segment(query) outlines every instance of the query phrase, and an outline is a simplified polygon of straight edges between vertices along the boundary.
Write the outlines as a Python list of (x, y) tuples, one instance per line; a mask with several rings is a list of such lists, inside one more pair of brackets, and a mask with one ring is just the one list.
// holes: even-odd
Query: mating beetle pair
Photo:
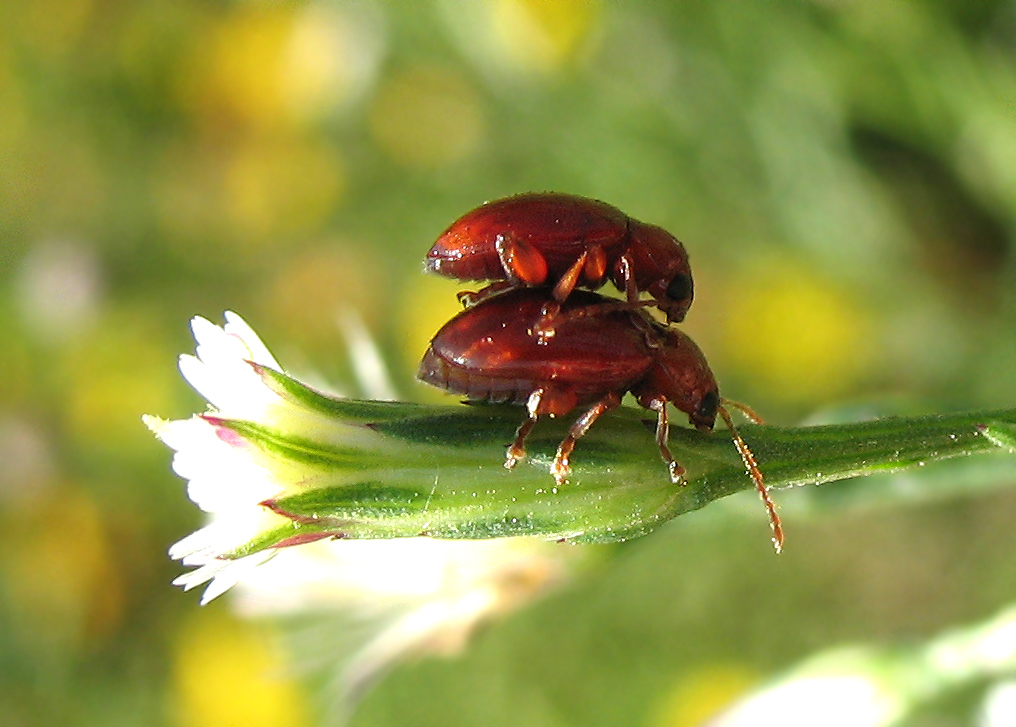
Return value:
[[(422, 360), (418, 375), (422, 381), (477, 401), (524, 404), (528, 412), (507, 452), (505, 466), (512, 469), (525, 455), (524, 442), (541, 415), (562, 416), (580, 406), (587, 406), (558, 448), (550, 472), (561, 485), (570, 474), (570, 458), (577, 441), (602, 414), (620, 405), (624, 393), (631, 392), (642, 406), (657, 413), (656, 442), (674, 483), (681, 482), (684, 471), (668, 450), (668, 402), (689, 416), (690, 423), (700, 430), (712, 430), (720, 413), (767, 509), (778, 552), (783, 544), (781, 524), (753, 454), (737, 431), (724, 404), (738, 408), (756, 423), (761, 421), (749, 407), (720, 398), (716, 380), (701, 350), (686, 334), (656, 322), (642, 308), (655, 302), (671, 322), (683, 320), (694, 295), (687, 255), (681, 243), (661, 228), (632, 220), (611, 205), (570, 195), (546, 193), (520, 195), (492, 202), (467, 213), (442, 234), (426, 256), (426, 269), (458, 279), (494, 281), (478, 293), (459, 294), (467, 307), (437, 332)], [(578, 288), (599, 288), (608, 278), (627, 296), (624, 303)], [(639, 300), (639, 291), (649, 292), (652, 302)]]

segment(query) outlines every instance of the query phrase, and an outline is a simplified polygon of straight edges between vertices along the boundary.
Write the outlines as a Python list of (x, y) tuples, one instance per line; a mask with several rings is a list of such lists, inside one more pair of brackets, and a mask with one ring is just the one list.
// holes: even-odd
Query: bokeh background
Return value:
[[(584, 2), (577, 0), (354, 2), (16, 0), (0, 6), (0, 722), (6, 725), (312, 725), (321, 719), (314, 680), (295, 677), (276, 625), (236, 619), (225, 601), (205, 607), (167, 584), (179, 572), (164, 550), (200, 523), (164, 450), (139, 423), (143, 411), (180, 419), (203, 405), (176, 374), (175, 357), (191, 347), (187, 319), (233, 309), (245, 316), (291, 372), (315, 382), (349, 383), (353, 373), (339, 321), (354, 310), (379, 344), (401, 398), (448, 401), (412, 381), (416, 362), (432, 332), (457, 309), (454, 283), (421, 275), (421, 255), (451, 220), (486, 200), (526, 190), (559, 190), (596, 197), (675, 233), (689, 249), (698, 293), (685, 327), (706, 351), (727, 396), (750, 402), (775, 423), (1016, 406), (1016, 5), (1005, 0), (904, 2)], [(486, 630), (457, 661), (424, 660), (399, 669), (366, 697), (353, 724), (694, 725), (745, 689), (813, 652), (843, 643), (911, 644), (952, 625), (983, 620), (1016, 597), (1016, 490), (982, 485), (1016, 483), (1016, 462), (948, 470), (950, 497), (920, 498), (923, 473), (910, 479), (915, 498), (879, 498), (876, 488), (830, 485), (826, 498), (779, 492), (789, 536), (785, 555), (773, 557), (758, 503), (691, 515), (638, 542), (601, 550), (602, 567)], [(975, 724), (979, 687), (937, 701), (909, 725)]]

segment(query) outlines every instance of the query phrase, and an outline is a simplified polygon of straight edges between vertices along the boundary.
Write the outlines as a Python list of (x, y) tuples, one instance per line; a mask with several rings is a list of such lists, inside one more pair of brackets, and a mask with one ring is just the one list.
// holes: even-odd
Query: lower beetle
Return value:
[(575, 291), (562, 306), (562, 317), (552, 338), (533, 336), (533, 323), (550, 298), (548, 289), (516, 289), (494, 296), (458, 314), (437, 332), (421, 362), (417, 378), (436, 387), (464, 395), (471, 401), (525, 404), (529, 413), (507, 451), (505, 467), (512, 469), (525, 455), (524, 442), (541, 415), (562, 416), (581, 405), (592, 405), (574, 422), (558, 449), (550, 470), (560, 486), (570, 474), (569, 460), (577, 441), (602, 414), (620, 405), (623, 394), (630, 391), (642, 406), (657, 413), (656, 442), (674, 483), (681, 482), (684, 469), (675, 461), (668, 447), (668, 402), (689, 416), (690, 423), (703, 432), (713, 429), (718, 412), (722, 417), (767, 509), (778, 552), (782, 546), (784, 532), (753, 453), (737, 431), (724, 404), (736, 407), (757, 423), (762, 421), (748, 406), (720, 398), (717, 383), (703, 353), (688, 335), (652, 320), (644, 311), (586, 291)]

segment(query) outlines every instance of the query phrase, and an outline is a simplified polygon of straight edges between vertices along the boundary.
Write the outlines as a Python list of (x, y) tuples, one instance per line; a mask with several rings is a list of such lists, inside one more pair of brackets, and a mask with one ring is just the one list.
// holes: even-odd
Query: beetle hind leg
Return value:
[(616, 393), (610, 393), (591, 407), (574, 422), (570, 428), (568, 434), (559, 446), (551, 467), (551, 473), (559, 486), (564, 484), (570, 472), (570, 457), (578, 439), (583, 436), (597, 419), (605, 412), (618, 407), (621, 402), (621, 397)]
[(504, 467), (509, 470), (514, 468), (518, 462), (526, 457), (524, 445), (526, 439), (537, 421), (536, 417), (530, 417), (523, 422), (516, 431), (516, 437), (513, 443), (508, 447), (505, 460)]
[(524, 445), (526, 439), (538, 420), (539, 415), (543, 412), (544, 396), (546, 392), (543, 388), (539, 388), (530, 393), (527, 403), (528, 418), (518, 427), (514, 441), (507, 449), (504, 467), (509, 470), (514, 468), (518, 462), (526, 457)]

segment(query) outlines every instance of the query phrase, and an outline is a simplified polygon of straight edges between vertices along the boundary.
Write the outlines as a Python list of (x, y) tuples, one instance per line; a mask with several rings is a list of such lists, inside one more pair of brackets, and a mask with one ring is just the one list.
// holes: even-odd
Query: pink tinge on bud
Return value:
[(199, 417), (214, 427), (218, 438), (229, 446), (237, 448), (246, 448), (248, 443), (242, 436), (229, 427), (228, 420), (205, 414), (203, 414)]
[(323, 532), (298, 534), (285, 539), (272, 546), (273, 548), (277, 549), (301, 545), (314, 542), (325, 539), (340, 539), (345, 537), (345, 533), (337, 532)]

